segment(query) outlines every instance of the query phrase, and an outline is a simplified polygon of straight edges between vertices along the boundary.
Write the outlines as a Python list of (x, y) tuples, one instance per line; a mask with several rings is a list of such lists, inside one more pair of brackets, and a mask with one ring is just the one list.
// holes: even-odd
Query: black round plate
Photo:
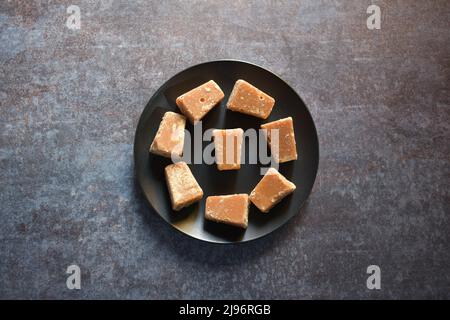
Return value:
[[(259, 66), (245, 62), (230, 60), (222, 60), (199, 64), (177, 74), (160, 87), (147, 104), (140, 118), (136, 131), (134, 149), (136, 175), (143, 192), (153, 209), (166, 221), (180, 231), (192, 237), (209, 242), (224, 243), (243, 242), (259, 238), (270, 233), (285, 223), (299, 211), (312, 189), (318, 168), (319, 156), (318, 138), (313, 120), (307, 108), (296, 92), (281, 78)], [(293, 118), (298, 155), (298, 160), (280, 164), (279, 171), (297, 186), (295, 192), (281, 201), (267, 214), (261, 213), (254, 205), (250, 204), (248, 229), (244, 230), (204, 220), (204, 210), (205, 200), (207, 196), (240, 193), (250, 193), (261, 178), (260, 169), (269, 165), (253, 164), (243, 164), (240, 170), (226, 171), (218, 171), (215, 164), (188, 164), (204, 192), (204, 197), (200, 202), (178, 212), (172, 210), (164, 176), (164, 168), (172, 161), (149, 153), (149, 147), (155, 135), (164, 112), (171, 111), (181, 113), (175, 103), (176, 98), (183, 93), (211, 79), (221, 87), (226, 97), (202, 119), (203, 130), (211, 128), (241, 128), (245, 130), (249, 128), (259, 129), (261, 124), (290, 116)], [(276, 103), (269, 118), (264, 120), (227, 110), (226, 103), (236, 80), (244, 79), (275, 98)], [(194, 127), (187, 122), (186, 129), (190, 131), (193, 138)], [(203, 147), (211, 142), (205, 141)]]

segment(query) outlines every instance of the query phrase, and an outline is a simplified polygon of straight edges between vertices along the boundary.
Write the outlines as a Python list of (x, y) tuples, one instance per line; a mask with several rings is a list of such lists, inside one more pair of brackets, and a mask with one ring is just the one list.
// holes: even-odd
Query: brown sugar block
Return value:
[[(297, 159), (296, 143), (293, 125), (293, 121), (291, 117), (286, 118), (275, 121), (261, 125), (261, 128), (267, 130), (267, 136), (271, 149), (272, 155), (277, 162), (281, 163), (286, 162)], [(278, 133), (278, 137), (276, 140), (276, 133)], [(276, 130), (278, 131), (271, 131)]]
[(218, 170), (235, 170), (240, 169), (241, 159), (241, 150), (243, 138), (243, 130), (239, 128), (236, 129), (214, 130), (213, 135), (215, 150), (216, 163)]
[(176, 99), (176, 103), (184, 115), (189, 119), (192, 124), (194, 124), (199, 121), (215, 106), (224, 98), (224, 94), (220, 87), (212, 80), (207, 82), (183, 94)]
[(274, 168), (270, 168), (264, 176), (256, 186), (251, 193), (249, 197), (250, 201), (261, 211), (265, 213), (269, 212), (270, 209), (278, 203), (285, 197), (293, 192), (297, 188), (293, 183), (289, 181)]
[(275, 99), (265, 93), (244, 80), (238, 80), (235, 84), (229, 99), (227, 103), (227, 108), (231, 110), (264, 119), (268, 118), (272, 110), (275, 103)]
[(177, 113), (171, 112), (166, 112), (163, 116), (162, 120), (160, 123), (158, 130), (152, 143), (150, 147), (150, 152), (159, 155), (170, 158), (172, 153), (180, 157), (183, 153), (184, 139), (185, 134), (184, 130), (185, 128), (186, 120), (184, 116)]
[(247, 194), (235, 194), (233, 195), (210, 196), (206, 199), (205, 214), (205, 219), (213, 221), (223, 223), (239, 227), (246, 229), (248, 225), (248, 215), (249, 199)]
[(198, 201), (203, 197), (203, 191), (197, 182), (188, 166), (185, 162), (178, 162), (178, 163), (169, 165), (165, 167), (165, 175), (173, 210), (177, 211)]

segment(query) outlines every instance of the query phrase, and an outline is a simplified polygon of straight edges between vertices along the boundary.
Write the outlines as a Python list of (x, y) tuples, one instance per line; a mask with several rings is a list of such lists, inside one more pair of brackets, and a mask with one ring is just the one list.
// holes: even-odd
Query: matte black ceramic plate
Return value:
[[(189, 68), (179, 73), (162, 85), (149, 101), (140, 118), (136, 132), (134, 149), (135, 165), (137, 178), (145, 196), (155, 211), (166, 221), (180, 231), (195, 238), (210, 242), (227, 243), (248, 241), (267, 235), (278, 228), (300, 211), (312, 188), (317, 172), (319, 157), (318, 138), (313, 120), (307, 108), (296, 92), (285, 82), (274, 74), (258, 66), (240, 61), (222, 60), (200, 64)], [(298, 160), (280, 164), (279, 171), (297, 186), (295, 192), (278, 204), (267, 214), (261, 213), (254, 205), (250, 205), (248, 230), (244, 230), (204, 220), (205, 200), (207, 196), (238, 193), (250, 193), (261, 178), (260, 168), (268, 166), (260, 164), (243, 164), (240, 170), (226, 171), (218, 171), (215, 164), (189, 164), (195, 177), (204, 191), (204, 198), (198, 203), (178, 212), (172, 210), (164, 176), (164, 167), (172, 161), (149, 153), (149, 147), (155, 135), (164, 112), (169, 111), (180, 112), (174, 100), (183, 93), (211, 79), (218, 83), (226, 95), (220, 105), (214, 108), (202, 119), (203, 130), (210, 128), (252, 128), (259, 129), (260, 124), (290, 116), (293, 118), (297, 144)], [(226, 103), (236, 80), (246, 80), (275, 98), (276, 103), (269, 118), (264, 120), (227, 110)], [(194, 127), (188, 122), (186, 128), (193, 135)], [(211, 142), (205, 141), (203, 148)]]

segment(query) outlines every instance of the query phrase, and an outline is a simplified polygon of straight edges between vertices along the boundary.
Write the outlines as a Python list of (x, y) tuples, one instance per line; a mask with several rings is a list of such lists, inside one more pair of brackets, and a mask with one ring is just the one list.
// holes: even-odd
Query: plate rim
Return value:
[[(141, 112), (135, 131), (133, 143), (133, 154), (135, 179), (137, 180), (140, 190), (146, 201), (154, 212), (164, 221), (180, 233), (192, 239), (203, 242), (222, 245), (239, 244), (247, 243), (262, 239), (283, 227), (302, 211), (303, 208), (310, 196), (315, 185), (320, 163), (320, 144), (316, 126), (311, 113), (307, 105), (294, 88), (280, 76), (276, 73), (258, 64), (238, 59), (216, 59), (191, 65), (184, 69), (174, 74), (165, 81), (153, 94)], [(307, 193), (307, 197), (302, 202), (299, 207), (297, 212), (277, 227), (270, 232), (260, 236), (245, 240), (232, 241), (222, 240), (224, 241), (198, 238), (178, 228), (164, 218), (154, 207), (146, 195), (137, 171), (137, 133), (142, 124), (144, 112), (147, 108), (161, 91), (163, 87), (175, 77), (191, 69), (204, 65), (217, 63), (219, 62), (235, 62), (250, 65), (261, 69), (272, 74), (280, 80), (293, 91), (303, 104), (312, 121), (312, 126), (315, 134), (317, 145), (317, 163), (314, 169), (314, 179), (312, 184)]]

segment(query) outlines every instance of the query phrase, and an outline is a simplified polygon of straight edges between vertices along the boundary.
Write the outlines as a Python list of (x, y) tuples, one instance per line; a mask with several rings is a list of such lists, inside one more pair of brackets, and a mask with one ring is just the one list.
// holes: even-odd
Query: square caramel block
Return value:
[(249, 199), (247, 194), (235, 194), (233, 195), (210, 196), (206, 199), (205, 214), (205, 219), (213, 221), (223, 223), (239, 227), (246, 229), (248, 225), (248, 215)]
[(189, 119), (192, 124), (194, 124), (199, 121), (215, 106), (224, 98), (224, 94), (220, 87), (212, 80), (207, 82), (183, 94), (176, 99), (176, 103), (184, 115)]
[(158, 130), (152, 143), (150, 147), (150, 152), (159, 155), (170, 158), (172, 153), (178, 156), (182, 156), (183, 152), (186, 118), (182, 115), (172, 112), (166, 112), (163, 117), (160, 123)]
[(235, 129), (213, 130), (213, 136), (215, 148), (215, 152), (216, 162), (218, 170), (235, 170), (240, 169), (241, 159), (241, 150), (243, 138), (243, 130), (239, 128)]
[(244, 80), (238, 80), (235, 84), (229, 99), (227, 103), (227, 108), (231, 110), (264, 119), (268, 118), (272, 110), (275, 103), (275, 99), (265, 93)]
[(270, 209), (278, 203), (285, 197), (293, 192), (297, 188), (293, 183), (289, 181), (274, 168), (270, 168), (264, 176), (252, 191), (249, 198), (252, 203), (261, 211), (265, 213), (269, 212)]
[(203, 197), (203, 191), (197, 182), (188, 166), (185, 162), (178, 162), (178, 163), (169, 165), (165, 167), (165, 175), (168, 188), (170, 195), (173, 210), (177, 211), (198, 201)]
[[(296, 160), (297, 158), (296, 142), (295, 137), (292, 117), (285, 118), (275, 121), (261, 125), (261, 128), (267, 130), (267, 138), (271, 149), (272, 155), (277, 162), (281, 163)], [(271, 131), (273, 130), (279, 130), (277, 131)]]

